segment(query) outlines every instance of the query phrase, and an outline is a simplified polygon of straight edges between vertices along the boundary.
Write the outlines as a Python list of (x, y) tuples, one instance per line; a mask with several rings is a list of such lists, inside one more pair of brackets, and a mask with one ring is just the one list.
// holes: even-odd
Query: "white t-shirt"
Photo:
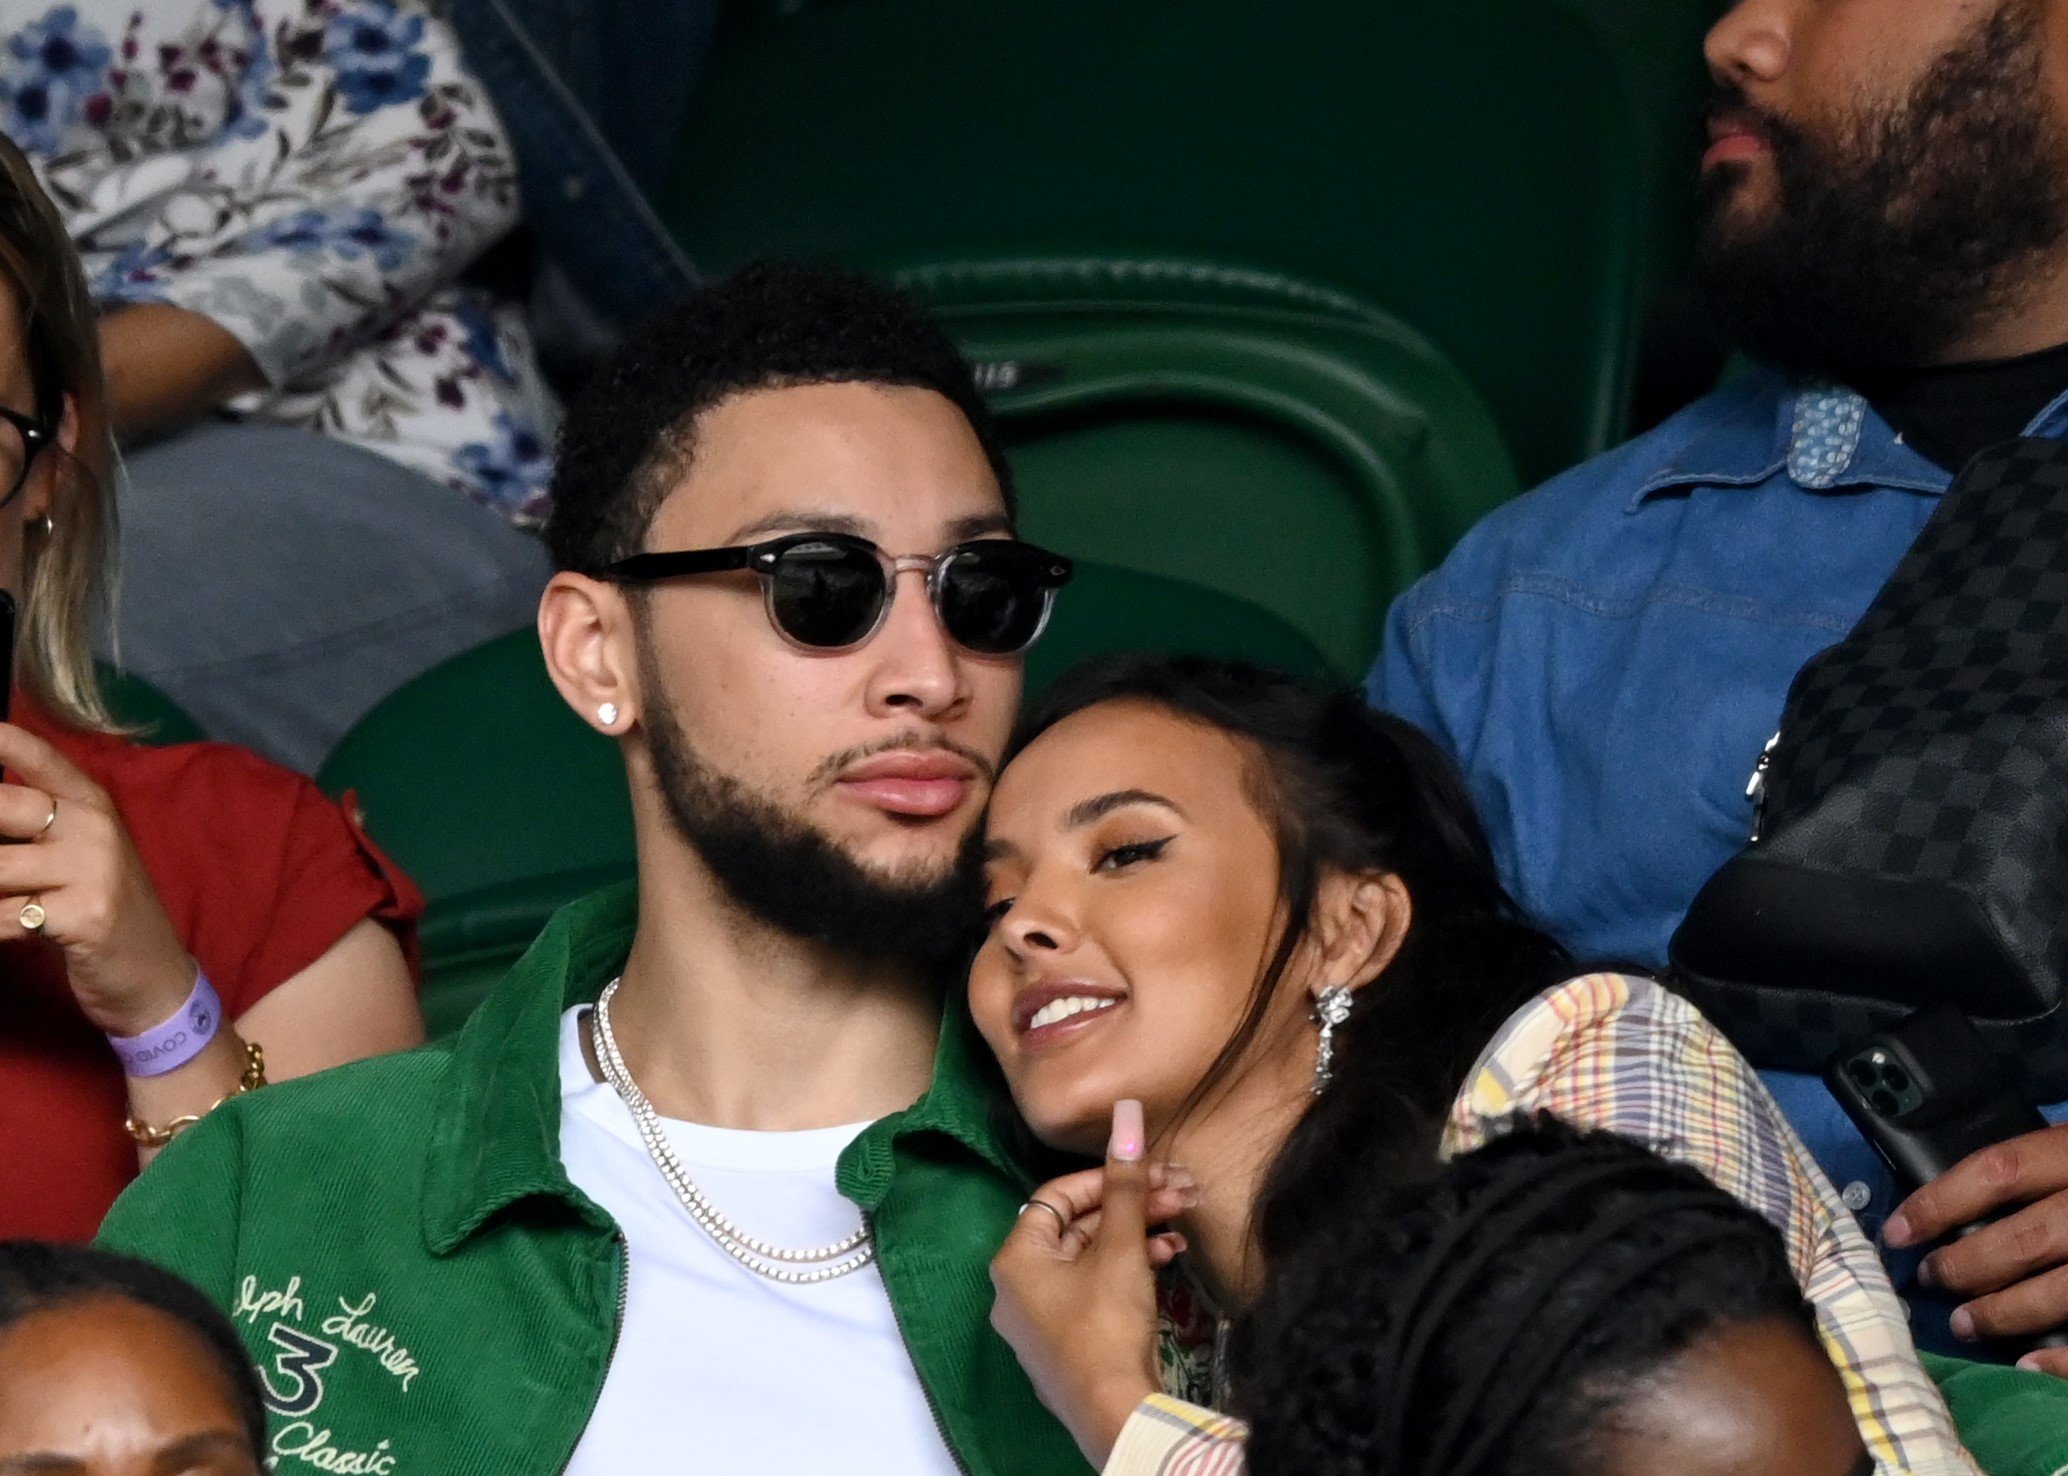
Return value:
[[(562, 1155), (570, 1179), (616, 1219), (629, 1244), (629, 1292), (622, 1333), (598, 1403), (568, 1468), (569, 1476), (750, 1476), (823, 1476), (830, 1471), (906, 1476), (956, 1476), (957, 1468), (934, 1421), (875, 1266), (817, 1285), (789, 1286), (766, 1279), (732, 1259), (693, 1222), (649, 1156), (628, 1110), (608, 1085), (592, 1079), (581, 1049), (577, 1010), (563, 1016), (560, 1051)], [(805, 1249), (838, 1241), (857, 1229), (859, 1212), (835, 1187), (835, 1161), (866, 1124), (802, 1132), (756, 1134), (664, 1119), (664, 1133), (692, 1179), (723, 1214), (752, 1236), (775, 1245)]]

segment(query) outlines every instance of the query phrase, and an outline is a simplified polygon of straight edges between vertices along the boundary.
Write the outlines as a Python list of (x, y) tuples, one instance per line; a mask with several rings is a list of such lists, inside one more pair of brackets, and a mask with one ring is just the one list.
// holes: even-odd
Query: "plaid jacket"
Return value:
[[(1443, 1145), (1448, 1156), (1480, 1147), (1491, 1125), (1518, 1112), (1545, 1110), (1581, 1127), (1609, 1129), (1697, 1169), (1780, 1228), (1799, 1283), (1816, 1310), (1821, 1337), (1844, 1380), (1864, 1440), (1885, 1476), (1976, 1476), (1979, 1469), (1958, 1441), (1945, 1403), (1914, 1352), (1906, 1316), (1871, 1244), (1781, 1115), (1750, 1066), (1692, 1005), (1646, 978), (1603, 973), (1575, 979), (1542, 995), (1511, 1017), (1482, 1054), (1454, 1105)], [(1239, 1476), (1246, 1430), (1242, 1423), (1167, 1395), (1147, 1399), (1127, 1424), (1105, 1469), (1105, 1476)]]

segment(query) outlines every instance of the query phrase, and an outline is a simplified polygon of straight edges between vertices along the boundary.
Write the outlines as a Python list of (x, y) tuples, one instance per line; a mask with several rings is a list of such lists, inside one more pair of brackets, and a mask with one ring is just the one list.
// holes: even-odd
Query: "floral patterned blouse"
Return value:
[(516, 166), (505, 132), (483, 92), (463, 70), (452, 30), (409, 0), (0, 0), (0, 127), (30, 156), (63, 215), (102, 306), (163, 302), (205, 315), (235, 335), (253, 355), (269, 386), (231, 403), (233, 415), (308, 427), (390, 457), (529, 525), (544, 516), (553, 410), (518, 309), (456, 279), (470, 261), (517, 221)]

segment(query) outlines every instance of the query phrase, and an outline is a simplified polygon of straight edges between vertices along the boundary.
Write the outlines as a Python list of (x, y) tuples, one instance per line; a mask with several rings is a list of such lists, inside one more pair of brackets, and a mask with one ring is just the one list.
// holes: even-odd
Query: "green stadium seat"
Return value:
[(1519, 489), (1497, 425), (1462, 376), (1404, 323), (1354, 300), (1281, 276), (1193, 264), (1006, 260), (901, 273), (979, 361), (1012, 448), (1027, 537), (1075, 555), (1208, 586), (1273, 612), (1300, 629), (1344, 675), (1362, 675), (1375, 654), (1387, 605), (1406, 585), (1436, 563), (1465, 530)]
[(96, 665), (104, 700), (117, 721), (131, 730), (137, 741), (159, 745), (198, 741), (206, 736), (196, 722), (169, 697), (140, 677), (104, 663)]
[(1624, 90), (1639, 122), (1637, 135), (1651, 182), (1657, 225), (1653, 249), (1675, 263), (1687, 245), (1692, 213), (1699, 117), (1712, 88), (1702, 50), (1705, 36), (1726, 7), (1721, 0), (1555, 0), (1596, 28), (1616, 60)]
[(1070, 0), (1007, 7), (953, 0), (831, 0), (782, 15), (742, 13), (715, 51), (679, 140), (660, 210), (696, 262), (714, 272), (766, 255), (827, 257), (882, 269), (1015, 259), (1210, 262), (1311, 280), (1405, 316), (1455, 363), (1492, 408), (1522, 476), (1533, 481), (1613, 443), (1623, 431), (1648, 210), (1641, 155), (1610, 51), (1588, 22), (1544, 0), (1195, 0), (1183, 5)]
[[(615, 744), (595, 733), (566, 707), (547, 677), (533, 633), (522, 630), (454, 658), (412, 681), (380, 704), (347, 735), (318, 776), (327, 793), (354, 791), (370, 834), (424, 889), (430, 905), (422, 930), (425, 1015), (434, 1035), (456, 1028), (561, 904), (633, 872), (633, 836), (623, 771)], [(1087, 562), (1059, 602), (1050, 630), (1030, 661), (1030, 685), (1048, 681), (1067, 664), (1104, 651), (1142, 649), (1240, 657), (1327, 681), (1329, 662), (1299, 631), (1273, 615), (1210, 589)]]

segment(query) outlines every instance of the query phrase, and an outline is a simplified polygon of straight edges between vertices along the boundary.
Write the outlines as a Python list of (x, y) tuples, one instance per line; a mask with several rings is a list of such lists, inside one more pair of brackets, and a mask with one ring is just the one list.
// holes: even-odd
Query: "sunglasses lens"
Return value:
[(767, 577), (768, 601), (774, 620), (787, 635), (804, 646), (835, 649), (853, 645), (870, 635), (882, 610), (886, 592), (883, 569), (874, 556), (864, 550), (831, 542), (805, 541), (782, 550)]
[(1024, 545), (998, 539), (959, 550), (941, 573), (939, 600), (942, 626), (954, 640), (973, 652), (1003, 656), (1025, 650), (1042, 631), (1054, 592), (1046, 576), (1047, 556)]

